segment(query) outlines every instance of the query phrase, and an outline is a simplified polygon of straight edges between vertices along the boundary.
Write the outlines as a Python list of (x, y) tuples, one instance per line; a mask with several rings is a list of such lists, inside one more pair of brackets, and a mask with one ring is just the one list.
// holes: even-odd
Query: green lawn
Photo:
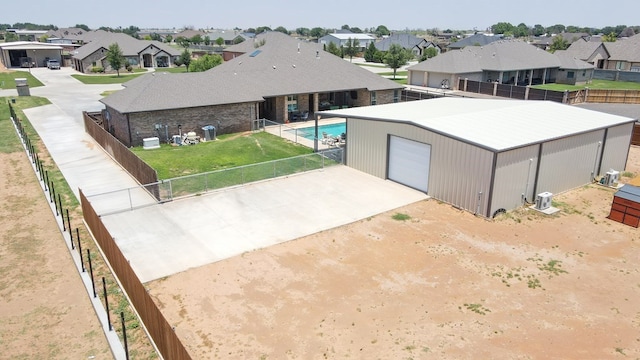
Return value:
[(531, 87), (533, 88), (550, 90), (559, 91), (564, 91), (566, 90), (571, 91), (584, 89), (586, 87), (593, 89), (601, 89), (624, 90), (640, 90), (640, 83), (632, 82), (611, 81), (607, 80), (598, 80), (594, 79), (591, 84), (578, 86), (561, 84), (552, 84), (536, 85)]
[(27, 71), (12, 71), (8, 72), (0, 72), (0, 89), (16, 89), (15, 82), (15, 78), (27, 78), (27, 84), (31, 87), (35, 87), (44, 86), (41, 82)]
[[(3, 134), (0, 138), (0, 152), (5, 153), (10, 153), (22, 150), (21, 142), (16, 134), (15, 129), (10, 119), (10, 114), (8, 102), (15, 98), (15, 103), (10, 104), (12, 105), (17, 116), (22, 120), (26, 127), (31, 128), (22, 111), (24, 109), (50, 104), (49, 99), (38, 97), (24, 96), (22, 97), (0, 97), (0, 133)], [(34, 138), (38, 135), (33, 130)]]
[(85, 84), (114, 84), (123, 83), (133, 79), (144, 74), (145, 73), (136, 73), (132, 74), (124, 72), (126, 73), (120, 73), (120, 77), (115, 74), (99, 75), (83, 75), (75, 74), (71, 75), (71, 76)]
[(156, 68), (156, 72), (178, 73), (183, 73), (187, 72), (187, 68), (185, 66), (182, 66), (178, 67), (172, 67), (160, 68)]
[[(396, 76), (408, 76), (408, 71), (397, 71), (396, 74)], [(384, 76), (393, 76), (393, 71), (389, 71), (389, 72), (378, 73), (379, 75)]]
[(156, 170), (160, 179), (165, 179), (258, 163), (313, 153), (313, 150), (304, 146), (287, 141), (279, 137), (263, 132), (246, 134), (231, 134), (218, 136), (216, 141), (205, 142), (189, 146), (172, 146), (168, 144), (162, 144), (160, 149), (145, 150), (141, 147), (132, 148), (132, 151)]

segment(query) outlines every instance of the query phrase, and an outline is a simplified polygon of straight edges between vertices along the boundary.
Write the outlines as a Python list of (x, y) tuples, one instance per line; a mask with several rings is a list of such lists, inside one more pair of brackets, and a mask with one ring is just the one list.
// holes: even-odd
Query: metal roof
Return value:
[(638, 203), (640, 203), (640, 187), (634, 186), (628, 184), (624, 184), (614, 195), (618, 197)]
[(12, 42), (4, 43), (0, 44), (0, 49), (5, 50), (45, 50), (50, 49), (57, 50), (61, 50), (63, 49), (60, 45), (56, 44), (45, 43), (37, 42), (21, 41)]
[(453, 98), (444, 98), (336, 110), (325, 111), (318, 113), (323, 117), (334, 117), (355, 118), (412, 124), (489, 150), (498, 152), (544, 142), (577, 134), (631, 122), (635, 119), (593, 111), (548, 101)]

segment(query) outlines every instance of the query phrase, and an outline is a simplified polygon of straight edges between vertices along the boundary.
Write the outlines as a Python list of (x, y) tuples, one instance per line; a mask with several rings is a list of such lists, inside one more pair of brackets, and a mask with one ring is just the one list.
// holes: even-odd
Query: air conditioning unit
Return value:
[(614, 186), (619, 180), (619, 171), (616, 171), (612, 169), (611, 170), (605, 173), (603, 184), (607, 186)]
[(552, 200), (552, 196), (553, 194), (549, 192), (542, 192), (544, 193), (539, 193), (536, 197), (535, 208), (538, 210), (544, 210), (550, 207), (551, 207)]

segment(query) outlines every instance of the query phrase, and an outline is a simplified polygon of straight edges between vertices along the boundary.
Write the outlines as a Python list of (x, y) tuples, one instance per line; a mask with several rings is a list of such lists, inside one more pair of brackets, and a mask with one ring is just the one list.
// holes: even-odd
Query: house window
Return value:
[(371, 91), (370, 93), (370, 97), (371, 105), (375, 105), (377, 104), (377, 100), (376, 93), (375, 91)]
[(297, 95), (288, 95), (287, 98), (287, 108), (288, 112), (294, 112), (298, 111), (298, 106)]
[(567, 78), (572, 79), (570, 78), (574, 78), (574, 73), (575, 75), (574, 71), (568, 71), (567, 74)]
[(616, 69), (619, 70), (625, 69), (624, 68), (624, 62), (622, 61), (617, 61), (616, 64)]
[(399, 102), (400, 92), (400, 90), (399, 89), (395, 89), (394, 92), (393, 102), (395, 103)]

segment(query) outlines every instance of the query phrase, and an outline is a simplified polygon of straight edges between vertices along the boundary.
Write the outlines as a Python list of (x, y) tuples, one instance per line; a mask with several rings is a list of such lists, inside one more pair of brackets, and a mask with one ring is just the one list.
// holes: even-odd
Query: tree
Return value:
[(434, 57), (438, 55), (437, 49), (434, 47), (430, 47), (423, 50), (423, 53), (420, 59), (420, 61), (424, 61), (430, 58)]
[(215, 41), (215, 42), (220, 48), (224, 43), (224, 39), (222, 37), (218, 37)]
[(513, 33), (514, 27), (513, 25), (507, 22), (499, 22), (499, 23), (492, 25), (491, 29), (494, 34), (498, 34)]
[(12, 32), (6, 32), (5, 35), (5, 42), (10, 42), (17, 41), (19, 40), (19, 36), (16, 33)]
[(203, 38), (204, 45), (209, 46), (211, 44), (211, 40), (209, 36), (208, 35)]
[(188, 40), (192, 43), (192, 44), (197, 45), (201, 44), (203, 41), (202, 36), (199, 34), (197, 34), (195, 35)]
[(191, 53), (185, 48), (183, 52), (181, 54), (179, 58), (180, 63), (185, 65), (187, 69), (187, 73), (189, 70), (189, 66), (191, 62)]
[(349, 30), (353, 33), (363, 33), (362, 29), (361, 29), (357, 27), (353, 27)]
[(602, 41), (605, 42), (615, 42), (617, 39), (617, 37), (615, 33), (613, 32), (610, 33), (603, 36), (602, 37)]
[(311, 29), (309, 33), (310, 36), (317, 39), (325, 35), (326, 35), (326, 31), (322, 28), (318, 27), (315, 27)]
[(554, 37), (549, 49), (550, 52), (553, 53), (558, 50), (566, 50), (569, 46), (569, 44), (562, 36), (558, 35)]
[(171, 35), (167, 35), (165, 38), (165, 42), (167, 43), (171, 43), (173, 40), (173, 36)]
[(389, 30), (386, 26), (382, 25), (379, 25), (375, 30), (374, 32), (377, 37), (379, 38), (381, 37), (390, 35), (390, 31)]
[(300, 28), (296, 28), (295, 32), (299, 35), (305, 37), (311, 36), (310, 35), (310, 29), (308, 28), (302, 27), (298, 27)]
[(119, 78), (119, 70), (124, 64), (126, 60), (121, 49), (117, 43), (112, 43), (109, 47), (107, 51), (106, 58), (107, 62), (110, 64), (111, 68), (117, 70), (117, 75)]
[(271, 28), (266, 26), (262, 26), (257, 28), (256, 29), (255, 33), (258, 34), (269, 31), (273, 31), (272, 30)]
[(518, 38), (521, 37), (525, 37), (529, 35), (530, 31), (529, 27), (525, 24), (524, 23), (520, 23), (518, 26), (513, 29), (513, 31), (514, 37)]
[(187, 48), (190, 46), (190, 40), (185, 37), (181, 36), (179, 36), (175, 38), (175, 42), (182, 47), (186, 49)]
[(376, 54), (376, 53), (380, 51), (375, 47), (375, 45), (372, 41), (367, 48), (364, 53), (364, 58), (366, 62), (375, 62)]
[(396, 76), (397, 69), (407, 64), (408, 60), (410, 60), (413, 56), (411, 53), (398, 44), (392, 44), (386, 54), (384, 58), (384, 63), (393, 69), (393, 77), (395, 80)]
[(548, 27), (546, 32), (549, 34), (559, 34), (565, 32), (565, 26), (561, 24), (558, 24)]
[(343, 55), (348, 56), (349, 56), (351, 62), (353, 56), (357, 55), (360, 50), (359, 41), (360, 40), (356, 39), (348, 38), (348, 39), (345, 45), (342, 50), (343, 50)]
[(87, 25), (83, 24), (77, 24), (76, 23), (75, 28), (79, 28), (84, 30), (88, 32), (89, 30), (90, 32), (90, 28)]
[(151, 40), (158, 41), (162, 42), (162, 38), (160, 34), (153, 32), (155, 33), (151, 33), (150, 36)]
[(221, 64), (223, 59), (220, 55), (216, 54), (207, 54), (197, 59), (192, 61), (188, 67), (189, 72), (201, 72), (206, 71), (212, 68)]
[(536, 36), (540, 36), (544, 34), (546, 31), (546, 30), (542, 25), (538, 24), (535, 24), (532, 30), (532, 35)]
[(337, 56), (341, 56), (341, 51), (334, 42), (329, 42), (325, 50), (330, 53)]
[(278, 26), (278, 27), (274, 29), (274, 31), (289, 35), (289, 31), (285, 28), (282, 26)]

